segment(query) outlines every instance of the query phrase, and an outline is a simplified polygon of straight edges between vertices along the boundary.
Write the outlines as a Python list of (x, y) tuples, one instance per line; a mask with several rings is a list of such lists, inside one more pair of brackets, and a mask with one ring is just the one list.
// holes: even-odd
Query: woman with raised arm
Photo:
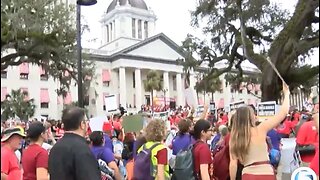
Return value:
[(274, 180), (276, 179), (274, 170), (272, 166), (269, 161), (268, 153), (268, 149), (266, 141), (267, 132), (272, 129), (276, 127), (286, 116), (289, 110), (289, 98), (290, 92), (288, 87), (284, 81), (283, 84), (283, 92), (284, 98), (283, 103), (280, 110), (278, 114), (262, 122), (257, 126), (255, 126), (255, 115), (252, 108), (248, 106), (238, 108), (235, 114), (234, 121), (232, 124), (230, 144), (230, 160), (229, 171), (231, 180), (235, 180), (236, 176), (237, 166), (238, 159), (244, 166), (242, 173), (242, 180), (247, 180), (251, 179), (260, 180)]

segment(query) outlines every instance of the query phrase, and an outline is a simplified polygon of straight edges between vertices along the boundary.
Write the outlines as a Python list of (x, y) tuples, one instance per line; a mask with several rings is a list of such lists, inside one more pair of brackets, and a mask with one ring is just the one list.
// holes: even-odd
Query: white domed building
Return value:
[[(128, 109), (135, 110), (139, 110), (142, 104), (150, 104), (150, 93), (144, 90), (143, 82), (149, 70), (158, 70), (162, 75), (164, 88), (167, 92), (153, 92), (159, 101), (166, 99), (168, 105), (170, 101), (177, 106), (184, 106), (186, 103), (184, 92), (184, 80), (183, 67), (177, 64), (177, 59), (183, 59), (184, 55), (179, 49), (179, 45), (174, 42), (163, 33), (158, 34), (154, 34), (157, 17), (148, 7), (144, 0), (114, 0), (107, 6), (107, 10), (100, 21), (102, 30), (101, 40), (103, 45), (97, 49), (83, 49), (83, 53), (86, 53), (86, 60), (94, 61), (97, 67), (95, 76), (90, 88), (89, 107), (89, 115), (95, 116), (105, 114), (104, 105), (104, 95), (117, 95), (117, 103)], [(17, 89), (21, 88), (29, 92), (29, 96), (35, 99), (37, 107), (35, 116), (48, 116), (54, 119), (60, 119), (63, 105), (77, 100), (77, 87), (72, 87), (66, 98), (58, 97), (55, 90), (58, 85), (51, 77), (47, 79), (42, 78), (42, 73), (41, 68), (26, 64), (15, 67), (9, 67), (6, 72), (1, 77), (1, 101), (13, 89)], [(217, 107), (225, 107), (232, 101), (244, 100), (246, 102), (254, 104), (259, 101), (257, 97), (244, 91), (235, 93), (231, 92), (230, 86), (225, 86), (224, 74), (221, 78), (223, 86), (221, 92), (215, 93), (214, 98)], [(244, 67), (244, 71), (248, 73), (259, 73), (258, 69)], [(195, 73), (191, 77), (191, 86), (196, 84)], [(261, 93), (258, 84), (255, 91), (258, 97)], [(204, 94), (199, 94), (200, 101), (204, 101)], [(210, 99), (211, 95), (208, 94), (205, 97)], [(27, 74), (27, 77), (21, 76)]]

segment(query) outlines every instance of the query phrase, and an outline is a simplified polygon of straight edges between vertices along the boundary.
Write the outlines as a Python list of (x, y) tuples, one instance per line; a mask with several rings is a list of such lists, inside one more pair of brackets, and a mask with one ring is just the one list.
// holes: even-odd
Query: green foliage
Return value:
[(18, 117), (22, 120), (26, 121), (31, 117), (34, 115), (36, 106), (34, 103), (34, 99), (31, 99), (27, 100), (26, 97), (28, 94), (27, 92), (23, 92), (20, 90), (12, 90), (10, 95), (7, 95), (7, 98), (2, 102), (1, 103), (2, 115), (4, 119), (14, 118)]
[[(43, 67), (47, 74), (60, 82), (60, 86), (57, 90), (57, 93), (65, 95), (71, 84), (71, 80), (77, 80), (77, 64), (75, 56), (76, 48), (75, 10), (73, 5), (68, 7), (61, 0), (1, 0), (1, 70), (5, 70), (10, 66), (17, 66), (24, 62)], [(83, 78), (87, 75), (92, 76), (92, 71), (87, 69), (94, 68), (92, 61), (91, 63), (83, 63)], [(65, 72), (69, 72), (70, 76), (65, 76)]]
[[(209, 68), (208, 77), (212, 78), (216, 78), (223, 74), (231, 72), (233, 69), (237, 69), (237, 75), (228, 79), (239, 83), (246, 80), (241, 64), (246, 60), (258, 67), (263, 75), (261, 80), (263, 100), (273, 100), (278, 98), (280, 94), (281, 83), (269, 64), (265, 60), (269, 57), (283, 76), (290, 74), (296, 78), (299, 74), (296, 66), (297, 62), (304, 62), (306, 56), (311, 55), (313, 48), (319, 48), (319, 27), (313, 25), (319, 23), (318, 13), (314, 13), (319, 10), (319, 1), (303, 0), (299, 0), (292, 15), (276, 3), (271, 3), (270, 0), (239, 0), (235, 1), (223, 0), (207, 0), (205, 1), (198, 1), (198, 5), (192, 13), (192, 20), (191, 24), (195, 27), (201, 28), (206, 37), (202, 40), (189, 34), (183, 42), (182, 48), (188, 55), (185, 59), (177, 61), (187, 69), (193, 69), (198, 70), (204, 65)], [(302, 85), (299, 80), (287, 77), (289, 86), (297, 84)], [(305, 81), (316, 76), (319, 73), (311, 70)], [(216, 63), (225, 63), (225, 67), (219, 69), (215, 67)], [(245, 31), (241, 32), (239, 23), (240, 19)], [(191, 58), (190, 55), (195, 55), (198, 59)], [(244, 34), (243, 38), (240, 34)]]
[(161, 77), (158, 71), (150, 70), (147, 74), (147, 79), (145, 80), (143, 80), (144, 88), (146, 91), (151, 93), (151, 101), (153, 105), (153, 99), (154, 97), (153, 90), (160, 91), (163, 89), (163, 85)]
[(147, 92), (152, 92), (153, 90), (160, 91), (163, 89), (163, 85), (162, 82), (161, 77), (158, 71), (150, 70), (147, 75), (147, 79), (143, 81), (144, 87)]

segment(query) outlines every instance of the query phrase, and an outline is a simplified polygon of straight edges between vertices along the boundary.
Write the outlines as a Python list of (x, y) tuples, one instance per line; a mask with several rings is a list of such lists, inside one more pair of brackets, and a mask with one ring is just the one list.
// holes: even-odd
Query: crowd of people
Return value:
[(62, 117), (60, 123), (35, 121), (28, 123), (18, 122), (2, 123), (1, 136), (1, 179), (18, 180), (43, 180), (47, 179), (58, 180), (88, 180), (109, 179), (121, 180), (125, 179), (132, 180), (163, 180), (172, 179), (177, 180), (181, 179), (216, 180), (240, 179), (245, 180), (272, 180), (276, 179), (277, 170), (281, 157), (281, 138), (296, 137), (297, 151), (301, 157), (300, 166), (309, 167), (319, 176), (319, 159), (318, 143), (319, 121), (318, 102), (315, 106), (313, 112), (294, 110), (290, 112), (289, 96), (290, 92), (288, 87), (284, 82), (283, 89), (284, 99), (280, 110), (275, 116), (263, 121), (258, 120), (254, 106), (243, 106), (229, 113), (219, 111), (216, 117), (208, 112), (208, 106), (205, 106), (203, 112), (200, 117), (193, 117), (188, 110), (177, 110), (168, 117), (172, 128), (169, 132), (165, 124), (162, 120), (152, 119), (151, 115), (147, 124), (140, 132), (126, 132), (121, 126), (122, 118), (120, 114), (108, 118), (103, 125), (102, 131), (92, 131), (86, 118), (85, 111), (77, 107), (71, 107), (63, 110)]

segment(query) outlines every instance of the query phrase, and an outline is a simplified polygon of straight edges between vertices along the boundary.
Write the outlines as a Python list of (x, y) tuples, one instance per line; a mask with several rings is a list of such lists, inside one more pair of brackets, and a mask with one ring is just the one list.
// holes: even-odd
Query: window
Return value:
[(138, 38), (141, 39), (142, 39), (142, 21), (140, 20), (138, 20)]
[(48, 81), (48, 74), (44, 74), (40, 75), (40, 80), (43, 81)]
[(135, 38), (136, 38), (136, 28), (135, 23), (136, 19), (134, 18), (132, 18), (132, 37)]
[(104, 81), (103, 84), (104, 87), (109, 87), (110, 85), (110, 81)]
[(49, 108), (49, 103), (41, 103), (41, 108), (47, 108), (45, 109)]
[(113, 39), (112, 32), (113, 34), (113, 26), (111, 22), (110, 27), (110, 41), (114, 40)]
[(106, 28), (107, 26), (106, 30), (107, 28), (107, 42), (111, 41), (110, 40), (109, 33), (109, 26), (107, 24)]
[(103, 106), (103, 110), (105, 111), (106, 110), (106, 106), (104, 104)]
[(20, 79), (23, 79), (28, 80), (28, 74), (22, 73), (20, 75)]
[(135, 72), (133, 72), (133, 87), (134, 89), (136, 84), (135, 79)]
[(7, 71), (1, 71), (1, 78), (2, 78), (6, 79), (7, 77)]
[(176, 78), (175, 74), (173, 77), (173, 90), (176, 91), (177, 87)]
[(144, 23), (144, 34), (145, 38), (148, 38), (148, 23), (146, 20)]

